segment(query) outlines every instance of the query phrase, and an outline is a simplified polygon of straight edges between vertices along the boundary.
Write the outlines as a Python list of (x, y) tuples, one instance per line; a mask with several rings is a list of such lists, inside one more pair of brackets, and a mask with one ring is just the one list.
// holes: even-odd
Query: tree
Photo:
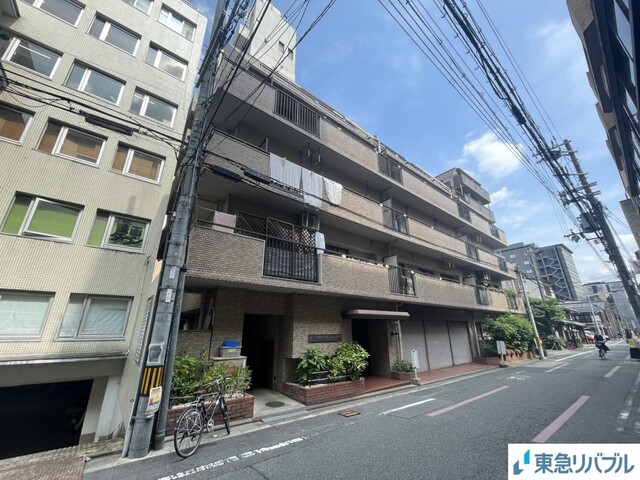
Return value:
[(533, 316), (541, 336), (544, 334), (551, 335), (556, 335), (556, 330), (559, 323), (565, 320), (565, 313), (563, 309), (559, 307), (557, 300), (553, 299), (548, 299), (542, 300), (533, 298), (535, 299), (530, 299), (530, 303)]
[(528, 321), (516, 314), (505, 314), (495, 319), (491, 320), (485, 325), (484, 330), (495, 340), (500, 340), (504, 341), (507, 348), (512, 349), (517, 349), (523, 351), (528, 351), (532, 350), (533, 346), (534, 333), (531, 325)]

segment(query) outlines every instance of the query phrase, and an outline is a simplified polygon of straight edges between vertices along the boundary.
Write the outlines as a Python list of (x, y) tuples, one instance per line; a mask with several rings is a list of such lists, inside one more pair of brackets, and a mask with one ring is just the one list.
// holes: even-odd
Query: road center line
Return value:
[(564, 357), (560, 359), (554, 360), (554, 362), (561, 362), (567, 359), (585, 355), (592, 352), (590, 349), (589, 351), (587, 351), (571, 355)]
[(563, 363), (565, 364), (561, 364), (556, 367), (553, 368), (545, 371), (545, 373), (553, 372), (553, 371), (561, 368), (567, 365), (567, 363)]
[(616, 366), (605, 375), (605, 378), (610, 378), (619, 368), (620, 370), (620, 366)]
[(452, 405), (426, 414), (431, 417), (434, 417), (458, 408), (462, 406), (485, 397), (493, 394), (505, 389), (509, 388), (508, 386), (504, 386), (493, 390), (477, 396)]
[(384, 415), (398, 411), (415, 406), (429, 402), (435, 400), (435, 398), (431, 398), (421, 401), (417, 402), (400, 407), (385, 411), (378, 414), (379, 415)]
[(540, 443), (544, 443), (572, 417), (577, 411), (590, 397), (588, 396), (582, 396), (555, 420), (533, 439), (532, 442)]

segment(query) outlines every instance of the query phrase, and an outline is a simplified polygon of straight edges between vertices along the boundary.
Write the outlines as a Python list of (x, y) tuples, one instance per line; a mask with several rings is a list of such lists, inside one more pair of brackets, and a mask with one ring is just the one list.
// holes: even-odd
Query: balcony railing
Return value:
[(491, 303), (489, 297), (488, 290), (484, 287), (476, 287), (476, 297), (478, 304), (483, 305), (490, 305)]
[(408, 234), (408, 227), (407, 216), (404, 214), (387, 206), (383, 206), (383, 218), (384, 226), (388, 228), (392, 229), (401, 233)]
[(413, 271), (399, 267), (390, 266), (388, 267), (389, 283), (389, 288), (391, 293), (393, 293), (411, 296), (416, 296), (415, 287), (416, 283), (415, 278), (415, 274)]
[(276, 91), (275, 106), (274, 113), (286, 119), (315, 136), (319, 136), (319, 132), (320, 118), (319, 114), (309, 108), (294, 98), (277, 89)]

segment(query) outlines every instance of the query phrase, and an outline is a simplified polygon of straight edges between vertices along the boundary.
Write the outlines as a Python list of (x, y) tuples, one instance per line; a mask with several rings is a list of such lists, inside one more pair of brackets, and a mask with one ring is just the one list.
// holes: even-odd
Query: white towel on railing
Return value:
[(342, 185), (339, 183), (324, 177), (324, 183), (325, 193), (329, 202), (333, 205), (340, 205), (341, 203)]
[(217, 211), (214, 212), (214, 213), (212, 229), (226, 232), (233, 233), (236, 225), (236, 215), (229, 214)]
[(319, 209), (322, 207), (322, 195), (323, 177), (307, 169), (302, 168), (302, 189), (304, 193), (304, 203)]
[(299, 190), (301, 186), (301, 177), (302, 167), (272, 153), (270, 155), (270, 176), (275, 180), (281, 183), (296, 189)]

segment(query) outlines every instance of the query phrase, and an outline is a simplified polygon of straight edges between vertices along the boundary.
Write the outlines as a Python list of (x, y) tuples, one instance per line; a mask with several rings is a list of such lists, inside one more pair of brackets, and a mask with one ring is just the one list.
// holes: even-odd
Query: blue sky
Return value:
[[(435, 176), (457, 165), (476, 178), (491, 195), (497, 226), (504, 230), (510, 242), (536, 243), (541, 246), (562, 243), (572, 250), (582, 281), (614, 280), (612, 267), (607, 268), (584, 240), (576, 244), (564, 237), (572, 225), (535, 177), (525, 169), (467, 104), (375, 0), (338, 0), (326, 16), (298, 46), (296, 54), (296, 82), (412, 162)], [(591, 182), (596, 181), (601, 200), (622, 224), (615, 220), (611, 223), (626, 247), (622, 252), (625, 257), (637, 249), (619, 206), (624, 190), (605, 143), (605, 133), (596, 113), (594, 96), (587, 81), (584, 55), (564, 0), (484, 0), (482, 4), (515, 58), (559, 135), (558, 140), (570, 139)], [(468, 4), (510, 77), (517, 79), (497, 42), (493, 41), (475, 0), (469, 0)], [(327, 2), (323, 0), (314, 0), (298, 30), (299, 37)], [(549, 142), (553, 139), (532, 103), (519, 88), (521, 96)], [(294, 2), (290, 0), (272, 0), (283, 13)], [(205, 12), (214, 10), (210, 3), (199, 2)], [(423, 0), (423, 4), (432, 10), (433, 2)]]

